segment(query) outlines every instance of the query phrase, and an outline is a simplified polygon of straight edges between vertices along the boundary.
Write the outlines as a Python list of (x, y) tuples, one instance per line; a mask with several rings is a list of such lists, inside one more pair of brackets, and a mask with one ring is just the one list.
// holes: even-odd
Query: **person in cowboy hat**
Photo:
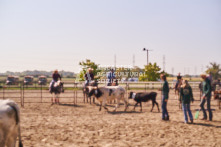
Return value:
[(88, 72), (84, 75), (85, 81), (85, 86), (88, 86), (90, 82), (94, 80), (93, 68), (92, 70), (92, 68), (88, 68)]
[(207, 118), (207, 114), (205, 109), (204, 106), (206, 101), (207, 103), (207, 109), (209, 113), (209, 120), (212, 121), (213, 114), (212, 113), (210, 102), (211, 102), (211, 92), (212, 90), (210, 80), (205, 73), (203, 73), (200, 75), (203, 80), (202, 87), (202, 92), (203, 94), (201, 100), (200, 106), (203, 112), (204, 118), (203, 116), (202, 120), (206, 120)]
[(49, 91), (52, 92), (52, 88), (53, 88), (55, 82), (56, 82), (60, 79), (61, 81), (61, 75), (59, 74), (57, 69), (53, 72), (52, 76), (52, 80), (50, 84), (50, 88)]

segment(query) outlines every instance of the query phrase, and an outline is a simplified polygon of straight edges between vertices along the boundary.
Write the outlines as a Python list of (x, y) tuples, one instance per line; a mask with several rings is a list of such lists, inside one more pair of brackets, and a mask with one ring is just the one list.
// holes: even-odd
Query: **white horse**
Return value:
[(19, 147), (23, 147), (21, 138), (20, 121), (20, 111), (18, 106), (14, 101), (7, 99), (9, 100), (0, 100), (0, 147), (6, 147), (4, 146), (11, 147), (15, 147), (17, 138), (18, 136), (19, 142)]
[(63, 82), (60, 81), (60, 80), (56, 82), (55, 81), (52, 87), (50, 84), (52, 97), (51, 100), (53, 106), (54, 102), (56, 104), (60, 104), (59, 99), (60, 92), (61, 93), (65, 92), (64, 91), (63, 86)]

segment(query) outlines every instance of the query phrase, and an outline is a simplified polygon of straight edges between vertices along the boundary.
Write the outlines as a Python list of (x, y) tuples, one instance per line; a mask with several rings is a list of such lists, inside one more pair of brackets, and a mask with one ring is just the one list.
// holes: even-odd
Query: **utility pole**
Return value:
[(195, 66), (194, 71), (195, 77), (197, 74), (197, 67)]
[(165, 55), (163, 55), (163, 70), (165, 73)]
[(135, 55), (133, 53), (133, 67), (135, 67)]
[(115, 69), (113, 70), (116, 70), (116, 53), (114, 56), (114, 67)]
[(174, 68), (172, 66), (172, 74), (174, 77)]
[(143, 48), (143, 51), (147, 51), (147, 66), (149, 64), (148, 59), (148, 52), (151, 51), (153, 51), (145, 48)]

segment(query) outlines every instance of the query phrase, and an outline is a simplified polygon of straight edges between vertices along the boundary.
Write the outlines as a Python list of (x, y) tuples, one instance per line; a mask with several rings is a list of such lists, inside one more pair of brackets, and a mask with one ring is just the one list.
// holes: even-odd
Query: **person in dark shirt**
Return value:
[(191, 122), (192, 124), (193, 122), (193, 118), (192, 113), (190, 109), (190, 104), (191, 100), (193, 103), (194, 99), (193, 96), (192, 89), (187, 80), (186, 80), (182, 82), (182, 85), (180, 91), (180, 101), (182, 102), (182, 106), (184, 114), (184, 119), (185, 121), (183, 122), (188, 123), (188, 122), (187, 111)]
[(205, 108), (204, 107), (206, 101), (207, 103), (207, 109), (209, 112), (209, 120), (212, 121), (213, 114), (212, 113), (210, 104), (211, 100), (211, 92), (212, 90), (210, 80), (211, 79), (207, 78), (206, 74), (201, 74), (201, 78), (203, 79), (202, 87), (202, 91), (203, 95), (202, 94), (201, 102), (200, 106), (203, 112), (204, 116), (202, 119), (203, 120), (207, 120), (207, 116)]
[(166, 76), (164, 74), (160, 74), (162, 75), (160, 76), (162, 81), (163, 81), (162, 94), (162, 120), (169, 120), (169, 115), (167, 109), (167, 104), (169, 96), (169, 85), (166, 79)]
[(177, 81), (182, 79), (182, 75), (181, 77), (180, 73), (178, 73), (177, 80)]
[(94, 79), (93, 69), (91, 68), (89, 68), (87, 73), (84, 75), (85, 81), (85, 86), (88, 86), (90, 82), (91, 83)]
[(60, 79), (61, 81), (61, 76), (58, 72), (58, 70), (55, 70), (52, 75), (52, 80), (50, 84), (50, 88), (49, 91), (52, 92), (52, 88), (53, 88), (55, 82), (56, 82)]

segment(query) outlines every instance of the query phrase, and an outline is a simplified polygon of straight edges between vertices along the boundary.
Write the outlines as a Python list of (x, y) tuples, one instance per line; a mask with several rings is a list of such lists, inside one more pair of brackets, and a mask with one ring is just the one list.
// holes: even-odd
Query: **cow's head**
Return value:
[(127, 98), (132, 99), (133, 93), (134, 92), (130, 92), (128, 95), (130, 96)]
[(136, 93), (132, 92), (130, 92), (129, 95), (129, 97), (127, 98), (131, 99), (135, 99), (136, 95)]

